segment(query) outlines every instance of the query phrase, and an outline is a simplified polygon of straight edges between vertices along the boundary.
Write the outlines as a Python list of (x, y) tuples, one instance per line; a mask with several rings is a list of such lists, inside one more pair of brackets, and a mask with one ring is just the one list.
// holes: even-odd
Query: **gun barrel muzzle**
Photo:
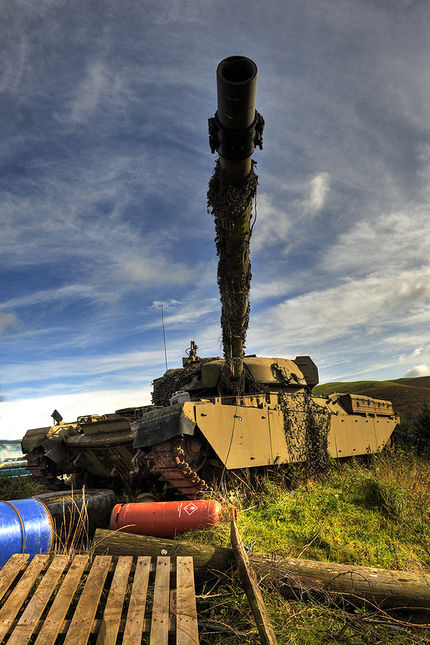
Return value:
[(251, 59), (241, 56), (231, 56), (221, 61), (217, 68), (217, 86), (218, 108), (217, 116), (220, 126), (229, 130), (246, 130), (254, 123), (255, 116), (257, 78), (257, 66)]
[(257, 65), (250, 59), (243, 56), (230, 56), (219, 63), (216, 74), (217, 81), (218, 108), (214, 117), (209, 120), (209, 139), (212, 152), (218, 151), (220, 158), (220, 162), (225, 174), (226, 181), (233, 184), (237, 184), (247, 177), (251, 169), (251, 158), (256, 146), (262, 147), (262, 134), (264, 126), (264, 118), (255, 110), (257, 79)]

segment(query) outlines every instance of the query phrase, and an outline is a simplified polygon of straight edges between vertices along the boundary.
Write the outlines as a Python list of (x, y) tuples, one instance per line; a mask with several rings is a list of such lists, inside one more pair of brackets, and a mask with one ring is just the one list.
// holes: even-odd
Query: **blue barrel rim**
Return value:
[(54, 544), (53, 521), (49, 509), (39, 500), (31, 498), (24, 498), (16, 500), (0, 500), (0, 508), (4, 508), (0, 515), (0, 568), (4, 566), (11, 556), (16, 553), (28, 553), (31, 560), (37, 553), (49, 553), (52, 549)]
[[(21, 553), (25, 553), (26, 545), (27, 547), (27, 541), (26, 534), (23, 521), (20, 514), (18, 510), (11, 501), (3, 500), (6, 504), (7, 504), (14, 510), (17, 517), (19, 521), (21, 527), (22, 537), (22, 544)], [(18, 500), (14, 500), (12, 501), (16, 501)]]

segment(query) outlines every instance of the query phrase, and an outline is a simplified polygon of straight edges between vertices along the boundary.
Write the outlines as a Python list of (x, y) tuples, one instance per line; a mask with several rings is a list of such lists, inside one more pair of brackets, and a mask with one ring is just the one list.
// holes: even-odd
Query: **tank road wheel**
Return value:
[(55, 463), (46, 456), (42, 447), (38, 447), (27, 454), (27, 464), (33, 478), (38, 482), (46, 486), (52, 490), (60, 490), (65, 486), (63, 481), (57, 475)]
[(182, 449), (185, 454), (185, 459), (194, 472), (199, 472), (206, 463), (208, 456), (208, 447), (199, 439), (193, 436), (185, 436), (182, 443)]

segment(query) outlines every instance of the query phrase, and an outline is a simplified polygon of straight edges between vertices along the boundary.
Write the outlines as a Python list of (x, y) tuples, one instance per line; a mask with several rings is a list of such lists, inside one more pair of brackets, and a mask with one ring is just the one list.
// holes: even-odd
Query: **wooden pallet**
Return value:
[(143, 641), (155, 645), (163, 645), (173, 641), (178, 645), (195, 645), (199, 643), (192, 557), (177, 557), (173, 567), (169, 556), (159, 556), (154, 566), (150, 556), (139, 556), (134, 562), (132, 556), (96, 556), (91, 564), (87, 555), (78, 555), (72, 558), (66, 555), (36, 555), (29, 564), (27, 554), (17, 554), (12, 556), (0, 571), (0, 642), (9, 645), (27, 644), (31, 637), (36, 645), (53, 645), (59, 635), (64, 636), (64, 645), (84, 645), (90, 640), (98, 645), (114, 645), (118, 638), (122, 644), (137, 645)]

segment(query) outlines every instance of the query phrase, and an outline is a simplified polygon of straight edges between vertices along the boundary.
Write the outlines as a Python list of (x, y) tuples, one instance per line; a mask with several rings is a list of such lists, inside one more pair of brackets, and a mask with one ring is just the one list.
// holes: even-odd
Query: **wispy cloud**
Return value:
[(327, 172), (321, 172), (312, 178), (309, 183), (309, 193), (308, 197), (302, 200), (298, 200), (296, 204), (302, 211), (304, 215), (308, 215), (315, 216), (325, 205), (330, 188), (330, 174)]
[[(153, 303), (152, 308), (156, 311), (160, 312), (162, 303), (164, 306), (164, 323), (166, 327), (178, 328), (180, 326), (188, 325), (190, 327), (200, 323), (201, 319), (210, 314), (218, 313), (219, 307), (219, 300), (215, 298), (194, 299), (186, 299), (182, 302), (176, 301), (168, 301), (166, 304), (159, 301)], [(145, 329), (152, 329), (160, 327), (160, 320), (145, 324)]]
[(0, 313), (0, 335), (4, 333), (7, 328), (13, 328), (18, 326), (18, 320), (17, 316), (13, 313)]
[(95, 285), (75, 284), (72, 284), (61, 287), (30, 292), (22, 296), (17, 296), (0, 303), (0, 311), (4, 310), (21, 308), (50, 303), (62, 300), (66, 300), (73, 301), (84, 298), (101, 301), (111, 300), (112, 294), (105, 293), (96, 289)]
[(192, 268), (188, 267), (181, 263), (176, 264), (168, 261), (166, 257), (156, 257), (152, 256), (147, 258), (137, 258), (133, 260), (127, 260), (117, 269), (117, 273), (123, 280), (136, 282), (143, 285), (147, 284), (156, 285), (162, 284), (185, 285), (190, 281), (193, 275)]

